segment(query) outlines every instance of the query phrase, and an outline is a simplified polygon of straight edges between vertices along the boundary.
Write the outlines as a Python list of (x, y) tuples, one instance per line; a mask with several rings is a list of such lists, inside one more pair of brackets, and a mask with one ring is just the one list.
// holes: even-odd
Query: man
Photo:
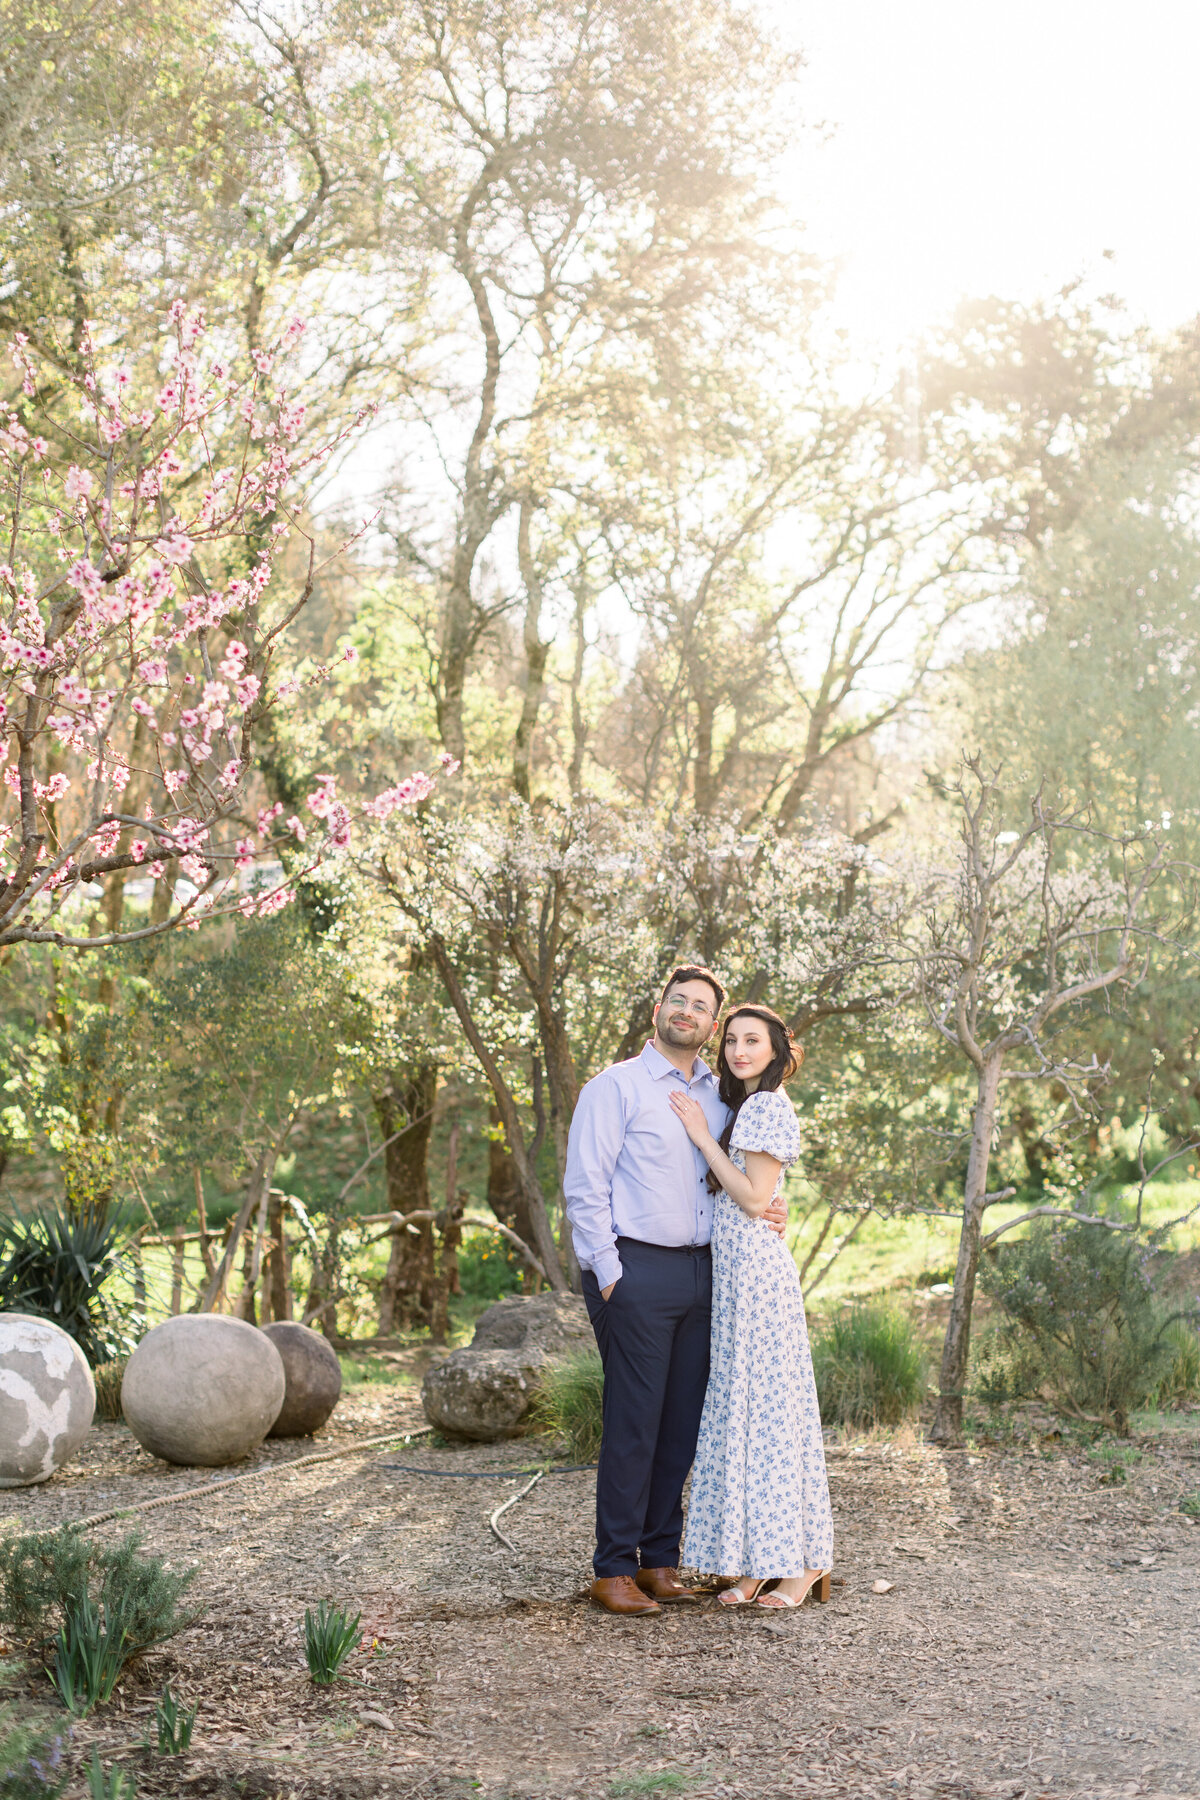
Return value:
[[(586, 1301), (604, 1366), (603, 1433), (598, 1472), (594, 1601), (614, 1614), (655, 1614), (663, 1603), (697, 1599), (678, 1578), (683, 1486), (694, 1457), (708, 1376), (712, 1278), (710, 1242), (714, 1197), (707, 1191), (707, 1165), (672, 1110), (667, 1095), (680, 1085), (700, 1103), (717, 1138), (729, 1118), (714, 1077), (698, 1053), (716, 1031), (725, 990), (711, 971), (697, 964), (675, 969), (654, 1012), (654, 1035), (639, 1056), (607, 1069), (584, 1086), (571, 1124), (564, 1190)], [(787, 1210), (779, 1199), (765, 1217), (782, 1232)]]

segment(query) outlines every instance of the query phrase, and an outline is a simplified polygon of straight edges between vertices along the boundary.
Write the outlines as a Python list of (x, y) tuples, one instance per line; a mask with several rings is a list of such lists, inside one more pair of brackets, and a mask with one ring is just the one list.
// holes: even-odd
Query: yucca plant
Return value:
[(315, 1685), (329, 1685), (337, 1678), (342, 1664), (361, 1642), (362, 1634), (360, 1629), (361, 1611), (350, 1621), (341, 1608), (329, 1606), (322, 1600), (316, 1613), (306, 1608), (304, 1626), (306, 1658), (311, 1677)]
[(57, 1324), (75, 1340), (92, 1366), (132, 1350), (133, 1342), (119, 1310), (102, 1291), (128, 1254), (129, 1235), (125, 1217), (119, 1210), (92, 1206), (73, 1212), (58, 1204), (0, 1216), (0, 1310), (32, 1314)]
[(185, 1752), (189, 1747), (198, 1710), (198, 1703), (187, 1712), (176, 1703), (168, 1682), (156, 1707), (155, 1718), (157, 1733), (157, 1747), (160, 1753), (176, 1755)]

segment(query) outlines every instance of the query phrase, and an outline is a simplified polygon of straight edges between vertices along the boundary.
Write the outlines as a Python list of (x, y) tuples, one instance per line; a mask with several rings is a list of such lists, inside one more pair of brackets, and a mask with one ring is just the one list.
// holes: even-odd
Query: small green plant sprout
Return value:
[(1123, 1485), (1128, 1481), (1130, 1472), (1142, 1461), (1142, 1452), (1133, 1446), (1103, 1443), (1087, 1453), (1089, 1460), (1099, 1468), (1100, 1485), (1113, 1486)]
[(1200, 1521), (1200, 1491), (1195, 1493), (1187, 1495), (1181, 1498), (1178, 1505), (1178, 1510), (1186, 1516)]
[(128, 1627), (119, 1609), (108, 1605), (97, 1606), (85, 1593), (71, 1602), (53, 1644), (53, 1660), (47, 1672), (64, 1705), (76, 1716), (86, 1715), (95, 1705), (107, 1703), (128, 1658)]
[(154, 1717), (157, 1733), (157, 1747), (160, 1754), (173, 1755), (183, 1754), (189, 1747), (198, 1710), (198, 1703), (188, 1711), (183, 1710), (177, 1703), (168, 1682), (157, 1704)]
[(328, 1685), (338, 1678), (340, 1667), (362, 1640), (360, 1627), (361, 1611), (350, 1621), (339, 1607), (328, 1606), (322, 1600), (316, 1613), (306, 1608), (304, 1623), (305, 1651), (311, 1677), (315, 1685)]
[(137, 1800), (137, 1791), (133, 1778), (114, 1766), (106, 1773), (103, 1768), (97, 1751), (93, 1750), (91, 1761), (87, 1768), (88, 1792), (91, 1800)]

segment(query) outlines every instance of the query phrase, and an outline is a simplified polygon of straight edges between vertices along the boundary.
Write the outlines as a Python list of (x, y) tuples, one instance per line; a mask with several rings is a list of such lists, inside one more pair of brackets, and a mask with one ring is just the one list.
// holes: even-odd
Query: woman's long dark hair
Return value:
[[(735, 1006), (723, 1023), (717, 1057), (720, 1096), (732, 1112), (719, 1141), (721, 1149), (728, 1154), (734, 1124), (747, 1095), (746, 1085), (729, 1070), (725, 1055), (725, 1044), (729, 1025), (739, 1017), (753, 1017), (767, 1026), (773, 1052), (772, 1058), (758, 1081), (756, 1091), (773, 1091), (789, 1081), (799, 1070), (804, 1060), (804, 1047), (795, 1041), (783, 1019), (772, 1008), (752, 1003)], [(711, 1170), (707, 1179), (708, 1191), (716, 1194), (723, 1184)]]

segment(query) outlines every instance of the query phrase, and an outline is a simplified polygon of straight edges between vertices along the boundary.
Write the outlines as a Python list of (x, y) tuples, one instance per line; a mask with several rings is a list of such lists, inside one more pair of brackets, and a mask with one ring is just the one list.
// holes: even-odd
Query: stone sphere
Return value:
[(335, 1352), (323, 1335), (301, 1323), (278, 1321), (264, 1326), (262, 1330), (275, 1346), (283, 1362), (286, 1384), (283, 1406), (270, 1429), (270, 1435), (280, 1437), (310, 1436), (327, 1421), (340, 1396), (342, 1384), (341, 1368)]
[(0, 1489), (31, 1485), (44, 1481), (75, 1454), (91, 1426), (95, 1409), (95, 1391), (91, 1370), (77, 1343), (57, 1325), (32, 1315), (13, 1312), (0, 1314)]
[(222, 1466), (242, 1459), (263, 1440), (281, 1409), (285, 1391), (284, 1365), (275, 1346), (256, 1326), (218, 1313), (174, 1316), (151, 1330), (139, 1343), (125, 1368), (121, 1397), (124, 1416), (138, 1442), (152, 1454), (177, 1465)]

